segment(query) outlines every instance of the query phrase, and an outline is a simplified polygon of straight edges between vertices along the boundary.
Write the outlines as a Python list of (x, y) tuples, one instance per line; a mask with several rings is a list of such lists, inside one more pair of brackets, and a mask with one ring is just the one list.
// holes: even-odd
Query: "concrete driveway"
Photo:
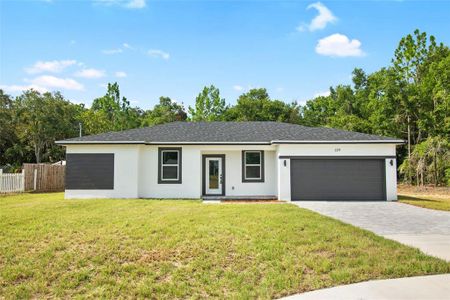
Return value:
[(316, 300), (320, 299), (335, 300), (380, 300), (387, 299), (404, 300), (427, 299), (434, 300), (449, 299), (450, 291), (450, 274), (443, 275), (423, 276), (395, 279), (381, 280), (377, 280), (318, 290), (282, 298), (286, 300)]
[(427, 209), (396, 202), (348, 202), (338, 201), (334, 202), (322, 201), (297, 201), (292, 203), (299, 206), (342, 221), (373, 232), (389, 239), (395, 240), (404, 244), (418, 248), (428, 254), (450, 261), (450, 212)]

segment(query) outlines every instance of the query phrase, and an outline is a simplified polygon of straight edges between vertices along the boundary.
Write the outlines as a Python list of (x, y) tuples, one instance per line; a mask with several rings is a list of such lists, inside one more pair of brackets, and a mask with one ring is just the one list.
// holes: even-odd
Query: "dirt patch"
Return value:
[(430, 185), (426, 186), (416, 186), (404, 184), (398, 184), (398, 194), (407, 196), (416, 197), (427, 197), (437, 199), (450, 199), (450, 187), (435, 187)]

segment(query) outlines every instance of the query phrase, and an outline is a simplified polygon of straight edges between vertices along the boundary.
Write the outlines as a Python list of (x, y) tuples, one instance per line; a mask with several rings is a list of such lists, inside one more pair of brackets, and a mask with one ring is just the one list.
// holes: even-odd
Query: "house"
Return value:
[(396, 146), (405, 142), (398, 139), (328, 128), (316, 128), (277, 122), (175, 122), (166, 124), (117, 132), (113, 132), (64, 140), (56, 143), (66, 147), (67, 168), (65, 198), (72, 198), (209, 198), (277, 199), (289, 201), (302, 200), (396, 200)]

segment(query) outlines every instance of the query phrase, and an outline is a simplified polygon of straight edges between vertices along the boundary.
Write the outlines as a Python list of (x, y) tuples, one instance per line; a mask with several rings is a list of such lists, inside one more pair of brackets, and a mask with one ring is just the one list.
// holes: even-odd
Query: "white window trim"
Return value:
[[(262, 178), (262, 151), (258, 150), (250, 150), (248, 151), (244, 151), (244, 179), (249, 181), (256, 180), (261, 180)], [(247, 164), (246, 161), (246, 157), (247, 153), (257, 153), (259, 154), (260, 162), (259, 164)], [(247, 166), (259, 166), (259, 177), (252, 177), (248, 178), (247, 175), (246, 170), (247, 172)]]
[[(173, 149), (175, 150), (161, 150), (161, 167), (160, 165), (161, 171), (161, 181), (178, 181), (179, 179), (179, 173), (180, 167), (179, 169), (180, 161), (180, 152), (181, 151)], [(163, 160), (165, 151), (166, 152), (176, 152), (177, 154), (177, 163), (175, 164), (164, 164), (164, 160)], [(177, 168), (177, 177), (175, 178), (164, 178), (164, 174), (163, 169), (164, 171), (164, 166), (176, 166)]]

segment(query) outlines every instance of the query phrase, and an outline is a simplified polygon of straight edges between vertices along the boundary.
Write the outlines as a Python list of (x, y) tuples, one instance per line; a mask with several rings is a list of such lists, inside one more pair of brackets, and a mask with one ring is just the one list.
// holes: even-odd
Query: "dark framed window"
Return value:
[(246, 150), (242, 152), (242, 182), (264, 182), (264, 151), (256, 150)]
[(158, 148), (158, 183), (182, 183), (182, 148)]

